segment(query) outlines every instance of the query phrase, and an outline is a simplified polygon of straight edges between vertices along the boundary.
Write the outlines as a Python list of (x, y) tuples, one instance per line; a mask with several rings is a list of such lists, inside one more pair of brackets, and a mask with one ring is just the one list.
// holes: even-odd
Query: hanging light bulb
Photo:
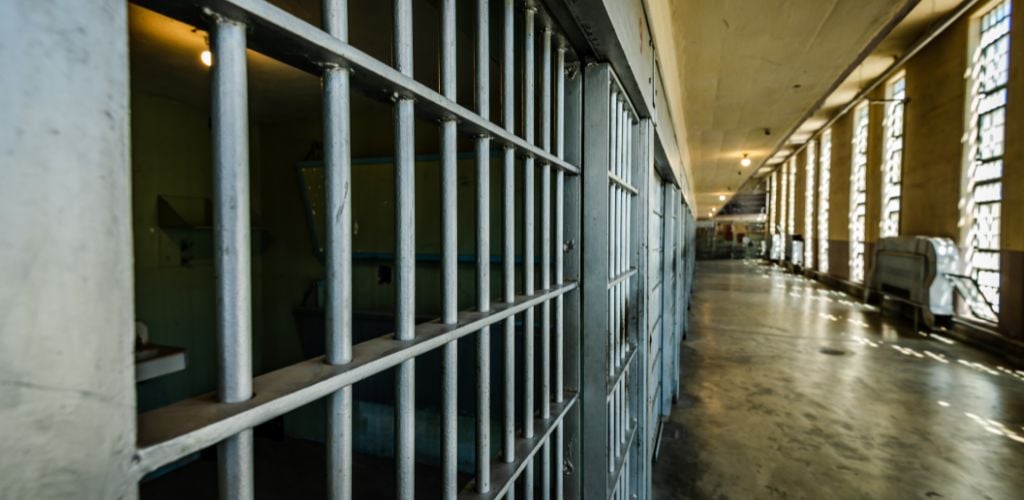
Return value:
[(740, 162), (742, 167), (748, 167), (751, 165), (751, 161), (747, 154), (744, 154), (743, 157)]
[(720, 195), (719, 198), (720, 201), (724, 201), (726, 200), (726, 196), (724, 195)]
[(208, 67), (212, 66), (212, 53), (208, 50), (203, 50), (200, 55), (200, 59), (203, 64)]

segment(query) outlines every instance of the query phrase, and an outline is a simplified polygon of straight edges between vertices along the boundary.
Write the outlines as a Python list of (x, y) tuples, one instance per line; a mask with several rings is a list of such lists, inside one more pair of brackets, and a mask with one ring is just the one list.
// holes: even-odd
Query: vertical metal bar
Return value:
[[(622, 217), (618, 226), (618, 237), (621, 241), (618, 245), (622, 250), (620, 273), (626, 273), (630, 266), (630, 247), (629, 230), (633, 221), (630, 217), (630, 201), (633, 195), (621, 188), (618, 192), (622, 198)], [(631, 179), (630, 172), (631, 131), (632, 123), (625, 98), (622, 103), (623, 110), (622, 129), (622, 164), (621, 168), (623, 177), (628, 183)], [(633, 279), (621, 283), (623, 319), (618, 326), (622, 332), (622, 341), (623, 346), (621, 354), (624, 364), (629, 356), (629, 304), (631, 298), (629, 284)], [(629, 392), (624, 381), (623, 388), (623, 404), (624, 414), (622, 430), (624, 442), (629, 424)]]
[[(401, 340), (413, 340), (415, 333), (415, 193), (414, 104), (411, 98), (399, 97), (395, 106), (396, 117), (395, 144), (395, 191), (396, 291), (396, 339)], [(396, 473), (396, 498), (401, 500), (414, 498), (415, 474), (415, 358), (398, 365), (396, 376), (395, 445)], [(394, 7), (395, 40), (394, 45), (396, 69), (407, 76), (413, 76), (413, 51), (412, 0), (395, 0)]]
[[(545, 162), (541, 168), (541, 288), (547, 290), (551, 285), (551, 166)], [(542, 147), (546, 153), (551, 151), (551, 31), (550, 27), (544, 27), (543, 34), (541, 75), (542, 122), (541, 120)], [(547, 419), (550, 415), (550, 348), (551, 302), (546, 300), (542, 305), (541, 352), (541, 419)]]
[[(623, 261), (624, 251), (623, 227), (625, 223), (624, 198), (626, 191), (620, 186), (615, 186), (616, 200), (616, 217), (614, 238), (616, 253), (616, 273), (621, 274), (624, 270)], [(621, 281), (616, 287), (616, 295), (617, 301), (614, 306), (617, 313), (616, 331), (617, 331), (616, 343), (618, 350), (615, 361), (617, 365), (621, 365), (625, 354), (623, 321), (624, 323), (624, 303), (625, 297), (623, 284)], [(616, 165), (616, 172), (620, 179), (624, 179), (624, 158), (626, 149), (625, 138), (625, 115), (623, 111), (624, 103), (621, 93), (617, 105), (618, 130), (617, 137), (617, 149), (618, 155)], [(620, 386), (619, 399), (619, 410), (620, 416), (619, 429), (621, 433), (621, 388)]]
[[(329, 364), (345, 364), (351, 362), (352, 328), (351, 192), (350, 87), (349, 70), (336, 66), (325, 68), (323, 79), (325, 189), (328, 213), (338, 215), (327, 218), (326, 230), (327, 304), (325, 309), (327, 340), (325, 361)], [(352, 387), (348, 386), (328, 396), (327, 441), (328, 497), (337, 500), (346, 500), (352, 497)], [(348, 21), (347, 0), (325, 0), (323, 4), (323, 26), (328, 33), (342, 41), (348, 40)]]
[[(622, 234), (625, 221), (624, 199), (625, 191), (621, 186), (616, 186), (616, 220), (614, 238), (616, 253), (616, 273), (621, 274), (624, 270), (623, 266), (624, 244)], [(616, 297), (617, 301), (614, 305), (617, 313), (616, 336), (617, 355), (614, 361), (622, 369), (622, 365), (625, 358), (624, 328), (625, 314), (624, 306), (625, 296), (624, 282), (620, 282), (616, 287)], [(621, 111), (621, 99), (619, 103), (620, 109), (618, 120), (618, 159), (617, 170), (620, 180), (624, 178), (623, 160), (625, 153), (624, 128), (625, 124), (624, 115)], [(618, 410), (617, 439), (621, 436), (623, 420), (621, 381), (617, 390), (618, 404)]]
[[(608, 270), (609, 278), (614, 277), (617, 271), (615, 266), (616, 260), (614, 241), (616, 214), (616, 196), (614, 184), (608, 184), (608, 217), (607, 221), (609, 242), (607, 246), (608, 250)], [(615, 175), (617, 166), (618, 142), (617, 115), (617, 97), (614, 90), (608, 94), (609, 110), (608, 116), (610, 137), (608, 142), (610, 146), (608, 172)], [(609, 292), (607, 307), (609, 312), (609, 319), (608, 338), (610, 362), (608, 364), (608, 376), (611, 377), (614, 373), (617, 356), (617, 312), (614, 286)], [(614, 414), (610, 423), (614, 424)]]
[[(479, 136), (476, 143), (477, 183), (477, 208), (476, 212), (477, 238), (477, 260), (476, 264), (477, 284), (477, 304), (480, 312), (490, 311), (490, 225), (489, 221), (490, 185), (489, 136)], [(476, 424), (476, 488), (478, 493), (488, 493), (490, 489), (490, 327), (483, 327), (477, 335), (477, 401)], [(477, 113), (484, 119), (489, 119), (489, 5), (488, 0), (477, 0), (476, 83)]]
[[(535, 183), (533, 158), (528, 156), (524, 162), (524, 293), (529, 296), (534, 294), (534, 209), (534, 200)], [(524, 133), (527, 143), (534, 143), (534, 109), (535, 105), (534, 90), (534, 24), (536, 8), (527, 6), (525, 14), (524, 53)], [(526, 310), (525, 329), (524, 424), (524, 438), (533, 437), (533, 388), (534, 360), (533, 356), (534, 312), (532, 307)]]
[[(609, 190), (611, 194), (610, 211), (609, 245), (611, 249), (611, 279), (620, 273), (620, 246), (619, 230), (621, 223), (620, 205), (621, 201), (620, 187), (616, 184), (610, 183)], [(609, 364), (612, 374), (617, 369), (621, 358), (621, 334), (620, 288), (618, 284), (612, 287), (608, 306), (612, 313), (612, 320), (610, 331), (612, 346)], [(609, 445), (610, 449), (608, 464), (608, 472), (613, 472), (620, 453), (619, 446), (619, 437), (621, 418), (619, 383), (615, 380), (610, 399), (611, 416)], [(621, 179), (621, 155), (622, 151), (621, 136), (621, 99), (614, 91), (611, 104), (612, 142), (614, 150), (610, 167), (611, 173)], [(621, 492), (616, 481), (616, 497)]]
[[(515, 235), (514, 148), (506, 147), (504, 151), (503, 166), (503, 208), (504, 250), (503, 254), (504, 298), (509, 304), (515, 300)], [(515, 317), (511, 316), (505, 321), (504, 399), (503, 458), (506, 463), (514, 462), (515, 417)], [(502, 60), (503, 64), (502, 85), (503, 113), (504, 128), (510, 132), (514, 132), (514, 0), (503, 0), (503, 35)], [(510, 489), (509, 499), (514, 495)]]
[[(566, 48), (565, 41), (559, 37), (555, 71), (556, 124), (555, 153), (559, 159), (564, 159), (565, 139), (565, 58)], [(558, 285), (564, 284), (564, 170), (557, 169), (556, 176), (555, 199), (555, 280)], [(557, 403), (563, 402), (564, 381), (564, 297), (560, 295), (556, 298), (555, 311), (555, 355), (554, 398)], [(554, 458), (555, 488), (555, 498), (562, 499), (564, 488), (562, 469), (564, 429), (563, 423), (560, 421), (555, 431), (555, 454)]]
[[(535, 124), (534, 120), (535, 106), (534, 44), (536, 8), (528, 4), (525, 10), (524, 31), (524, 59), (523, 66), (524, 84), (523, 88), (524, 104), (524, 139), (531, 144), (535, 143)], [(534, 159), (528, 156), (524, 161), (524, 294), (531, 296), (534, 292), (534, 193), (535, 189), (534, 166)], [(534, 436), (534, 308), (530, 307), (525, 311), (524, 354), (524, 382), (523, 437), (528, 439)], [(523, 473), (524, 498), (532, 498), (533, 490), (533, 466), (531, 458)]]
[[(545, 290), (551, 287), (551, 165), (544, 163), (541, 167), (541, 286)], [(543, 30), (541, 64), (541, 136), (542, 149), (547, 152), (551, 152), (551, 99), (552, 83), (551, 75), (552, 29), (546, 25)], [(551, 360), (551, 300), (542, 303), (541, 340), (541, 380), (540, 411), (542, 420), (550, 418)], [(546, 500), (550, 499), (551, 483), (551, 460), (550, 439), (545, 439), (541, 451), (541, 498)]]
[[(442, 146), (442, 280), (443, 305), (442, 320), (445, 324), (457, 323), (457, 251), (457, 132), (455, 119), (447, 119), (442, 122), (441, 138)], [(442, 367), (442, 498), (449, 500), (456, 498), (458, 493), (457, 474), (457, 414), (458, 404), (457, 378), (458, 368), (457, 341), (444, 345)], [(456, 21), (456, 0), (443, 0), (442, 10), (441, 61), (442, 92), (445, 97), (456, 101), (457, 84)]]
[[(622, 256), (623, 252), (621, 235), (623, 222), (623, 209), (622, 205), (623, 191), (622, 187), (615, 184), (614, 189), (615, 218), (613, 227), (614, 263), (614, 277), (622, 272)], [(616, 133), (615, 137), (616, 149), (616, 157), (614, 167), (615, 173), (621, 180), (623, 177), (623, 157), (625, 149), (623, 139), (624, 117), (622, 110), (623, 104), (621, 94), (616, 101), (615, 107), (616, 123)], [(616, 366), (620, 365), (623, 357), (622, 333), (622, 303), (623, 297), (621, 283), (615, 285), (615, 300), (612, 305), (616, 314), (616, 321), (614, 325), (616, 353), (613, 362)], [(617, 388), (616, 394), (617, 414), (618, 421), (615, 429), (619, 432), (621, 425), (621, 405), (618, 399), (620, 395)]]
[[(212, 116), (214, 179), (214, 230), (218, 348), (218, 391), (221, 402), (232, 403), (248, 400), (252, 395), (251, 337), (252, 330), (249, 163), (246, 56), (246, 34), (244, 25), (224, 18), (216, 18), (213, 35)], [(250, 499), (254, 495), (252, 429), (223, 440), (218, 447), (220, 497), (226, 499)]]

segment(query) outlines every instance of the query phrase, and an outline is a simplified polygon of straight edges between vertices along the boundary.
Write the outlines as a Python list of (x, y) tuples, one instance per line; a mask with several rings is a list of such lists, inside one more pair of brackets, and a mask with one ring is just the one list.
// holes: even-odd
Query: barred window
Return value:
[(779, 199), (779, 209), (780, 217), (778, 222), (781, 228), (780, 232), (783, 236), (783, 240), (789, 234), (788, 217), (787, 213), (788, 203), (788, 193), (789, 177), (788, 166), (787, 164), (783, 164), (780, 169), (781, 174), (780, 179), (780, 190), (781, 196)]
[(977, 47), (972, 56), (969, 81), (971, 119), (967, 122), (968, 152), (966, 159), (964, 216), (966, 231), (964, 244), (965, 250), (965, 272), (976, 281), (985, 297), (998, 313), (999, 303), (1000, 269), (999, 259), (1003, 164), (1009, 56), (1010, 17), (1011, 4), (1008, 0), (998, 4), (982, 16)]
[(849, 228), (850, 232), (850, 280), (856, 283), (863, 282), (865, 271), (866, 203), (866, 191), (867, 155), (869, 123), (868, 105), (862, 103), (855, 109), (854, 118), (854, 130), (852, 142), (852, 155)]
[(820, 153), (819, 157), (820, 167), (818, 216), (819, 260), (818, 270), (826, 274), (829, 269), (829, 242), (828, 238), (829, 228), (830, 167), (831, 155), (831, 130), (825, 130), (820, 139)]
[(815, 143), (813, 140), (807, 143), (805, 168), (806, 174), (805, 208), (804, 261), (806, 267), (813, 267), (814, 255), (814, 220), (815, 180), (816, 158)]
[(793, 156), (788, 166), (788, 182), (787, 191), (788, 195), (787, 202), (787, 235), (795, 235), (795, 200), (797, 195), (796, 190), (796, 160)]
[(770, 232), (774, 234), (777, 232), (778, 226), (778, 192), (779, 186), (778, 175), (778, 171), (774, 171), (771, 175), (769, 182), (769, 192)]
[(903, 149), (905, 85), (906, 85), (905, 75), (899, 75), (887, 86), (887, 100), (885, 108), (884, 130), (885, 144), (884, 142), (882, 201), (881, 232), (881, 237), (891, 237), (898, 236), (900, 231), (901, 188)]

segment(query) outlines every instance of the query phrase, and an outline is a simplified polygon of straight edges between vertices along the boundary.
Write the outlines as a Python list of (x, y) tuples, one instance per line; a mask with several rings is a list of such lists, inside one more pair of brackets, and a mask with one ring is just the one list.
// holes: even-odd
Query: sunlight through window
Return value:
[(999, 311), (1000, 264), (1000, 233), (1005, 122), (1009, 71), (1010, 2), (1005, 0), (990, 10), (980, 19), (980, 31), (969, 74), (969, 83), (971, 119), (968, 123), (968, 150), (966, 158), (965, 187), (966, 203), (964, 209), (965, 227), (965, 272), (977, 281), (982, 292), (995, 311)]
[(850, 280), (856, 283), (863, 283), (865, 272), (866, 207), (867, 203), (866, 187), (868, 138), (869, 122), (868, 105), (862, 102), (855, 110), (854, 119), (854, 130), (852, 144), (852, 157), (849, 228), (850, 232)]

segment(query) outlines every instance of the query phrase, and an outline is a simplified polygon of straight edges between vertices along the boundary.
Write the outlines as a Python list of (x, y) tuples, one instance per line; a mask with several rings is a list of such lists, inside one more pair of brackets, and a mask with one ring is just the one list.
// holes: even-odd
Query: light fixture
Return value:
[(720, 195), (719, 198), (720, 201), (724, 201), (726, 200), (726, 196), (724, 195)]
[(743, 157), (740, 162), (742, 167), (748, 167), (751, 165), (751, 161), (748, 155), (749, 154), (744, 154)]
[(208, 50), (203, 50), (200, 55), (200, 59), (203, 64), (208, 67), (212, 66), (212, 53)]

